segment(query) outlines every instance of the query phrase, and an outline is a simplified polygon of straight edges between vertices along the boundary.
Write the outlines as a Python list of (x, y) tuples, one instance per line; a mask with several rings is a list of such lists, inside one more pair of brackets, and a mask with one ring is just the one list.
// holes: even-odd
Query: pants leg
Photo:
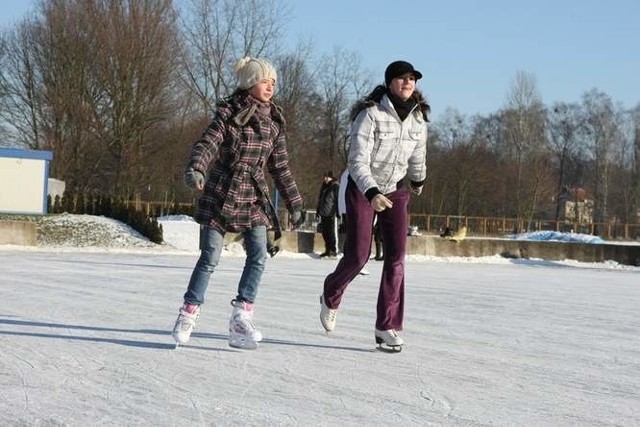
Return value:
[(207, 226), (200, 226), (200, 255), (189, 281), (188, 289), (184, 295), (184, 301), (189, 304), (200, 305), (204, 303), (206, 290), (210, 281), (210, 277), (218, 263), (223, 246), (224, 235), (217, 231)]
[(256, 300), (258, 289), (265, 267), (267, 256), (267, 230), (265, 226), (257, 226), (248, 230), (243, 233), (245, 250), (247, 255), (242, 275), (239, 282), (236, 299), (240, 301), (246, 301), (252, 303)]
[(366, 198), (357, 188), (354, 182), (349, 181), (345, 192), (347, 216), (345, 241), (344, 246), (344, 254), (333, 272), (328, 275), (324, 282), (324, 295), (327, 306), (333, 309), (338, 308), (344, 292), (351, 281), (356, 277), (367, 262), (371, 252), (373, 220), (375, 212)]
[(402, 188), (386, 196), (393, 202), (393, 207), (378, 214), (378, 225), (381, 231), (384, 257), (383, 270), (378, 297), (377, 310), (376, 328), (380, 330), (394, 329), (399, 331), (403, 329), (405, 270), (405, 262), (408, 220), (408, 204), (410, 196), (409, 189)]
[(321, 219), (322, 234), (325, 245), (325, 252), (330, 253), (337, 253), (336, 219), (335, 216), (322, 216)]

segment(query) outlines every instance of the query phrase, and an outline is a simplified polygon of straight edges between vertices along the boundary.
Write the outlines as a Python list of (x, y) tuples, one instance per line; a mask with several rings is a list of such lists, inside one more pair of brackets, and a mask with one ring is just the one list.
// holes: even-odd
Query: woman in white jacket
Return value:
[(377, 344), (393, 350), (399, 351), (404, 343), (397, 333), (403, 329), (405, 260), (408, 217), (408, 204), (411, 193), (420, 195), (426, 176), (426, 147), (429, 106), (415, 86), (422, 74), (406, 61), (395, 61), (388, 66), (385, 72), (385, 85), (376, 87), (369, 96), (353, 108), (348, 162), (349, 178), (345, 193), (347, 222), (344, 255), (333, 272), (326, 277), (321, 302), (320, 320), (326, 331), (330, 333), (335, 327), (337, 311), (345, 290), (370, 258), (373, 222), (376, 216), (382, 231), (384, 260), (377, 305), (377, 315), (374, 335)]

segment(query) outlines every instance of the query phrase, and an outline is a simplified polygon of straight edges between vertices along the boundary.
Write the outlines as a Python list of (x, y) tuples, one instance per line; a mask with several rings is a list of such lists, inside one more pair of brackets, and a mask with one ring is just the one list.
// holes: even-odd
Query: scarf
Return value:
[(249, 106), (241, 111), (234, 119), (234, 121), (243, 127), (256, 112), (259, 116), (268, 117), (271, 115), (271, 103), (269, 102), (264, 103), (256, 100), (252, 97), (249, 96), (250, 102)]
[(416, 105), (416, 100), (412, 97), (405, 101), (396, 96), (389, 91), (387, 91), (387, 95), (400, 119), (403, 121), (405, 120)]

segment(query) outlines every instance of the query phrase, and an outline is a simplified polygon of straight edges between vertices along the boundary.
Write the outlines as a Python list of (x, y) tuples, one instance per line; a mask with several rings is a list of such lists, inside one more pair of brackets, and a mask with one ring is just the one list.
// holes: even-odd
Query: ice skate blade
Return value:
[(252, 342), (254, 343), (235, 340), (229, 340), (228, 345), (233, 348), (245, 350), (254, 350), (258, 348), (258, 342)]
[(393, 354), (401, 352), (404, 346), (405, 345), (392, 346), (388, 346), (384, 345), (384, 346), (380, 344), (373, 350), (381, 352)]
[(404, 343), (393, 345), (395, 344), (387, 344), (385, 340), (383, 338), (376, 336), (375, 337), (375, 341), (378, 346), (384, 345), (388, 347), (400, 347), (404, 345)]

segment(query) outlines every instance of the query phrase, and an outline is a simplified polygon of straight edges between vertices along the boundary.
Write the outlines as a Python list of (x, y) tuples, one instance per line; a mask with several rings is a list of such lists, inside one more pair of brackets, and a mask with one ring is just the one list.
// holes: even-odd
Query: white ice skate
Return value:
[(404, 342), (402, 339), (394, 329), (385, 330), (381, 330), (375, 329), (375, 340), (379, 350), (389, 352), (400, 352), (404, 346)]
[(253, 304), (242, 301), (232, 300), (231, 304), (233, 308), (229, 323), (229, 346), (236, 348), (247, 349), (256, 349), (259, 343), (262, 339), (262, 335), (253, 322)]
[(335, 328), (337, 312), (337, 309), (330, 309), (325, 303), (323, 294), (320, 297), (321, 310), (320, 311), (320, 320), (326, 332), (332, 332)]
[(191, 334), (194, 329), (200, 313), (200, 307), (196, 305), (186, 304), (186, 303), (180, 308), (178, 317), (173, 328), (172, 335), (176, 342), (176, 347), (180, 344), (188, 343)]

